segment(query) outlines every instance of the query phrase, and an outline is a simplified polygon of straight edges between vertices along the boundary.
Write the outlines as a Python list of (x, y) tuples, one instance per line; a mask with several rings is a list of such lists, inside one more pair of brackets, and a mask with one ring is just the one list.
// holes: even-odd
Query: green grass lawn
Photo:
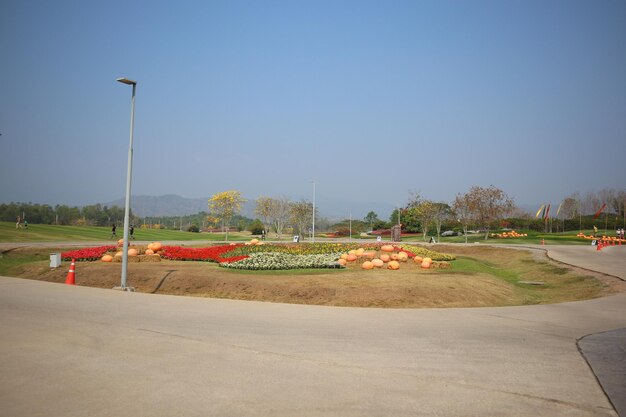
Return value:
[[(122, 237), (122, 228), (118, 228), (117, 239), (111, 239), (110, 227), (80, 226), (69, 226), (30, 224), (28, 229), (16, 229), (13, 222), (0, 222), (0, 242), (58, 242), (81, 241), (104, 241), (109, 240), (113, 242)], [(590, 241), (576, 237), (577, 231), (554, 233), (545, 233), (517, 230), (521, 233), (527, 233), (528, 237), (514, 238), (490, 238), (485, 241), (484, 234), (473, 234), (468, 236), (468, 242), (508, 244), (541, 244), (542, 239), (548, 244), (589, 244)], [(219, 233), (196, 233), (172, 230), (135, 228), (135, 240), (144, 241), (225, 241), (225, 234)], [(229, 241), (246, 241), (252, 237), (248, 232), (229, 233)], [(466, 239), (462, 236), (442, 237), (439, 243), (464, 243)], [(425, 242), (421, 236), (412, 235), (408, 237), (403, 236), (403, 242), (413, 242), (420, 243)], [(362, 239), (355, 235), (353, 239), (370, 241), (374, 239)], [(585, 230), (585, 234), (592, 234), (593, 230)], [(286, 241), (290, 241), (289, 237), (285, 237)]]
[[(28, 229), (15, 229), (15, 223), (7, 222), (0, 222), (0, 242), (52, 242), (85, 241), (102, 241), (109, 240), (113, 242), (123, 237), (122, 228), (117, 229), (117, 238), (111, 239), (111, 227), (49, 225), (37, 224), (29, 224)], [(190, 240), (203, 241), (225, 241), (225, 235), (220, 233), (196, 233), (172, 230), (154, 229), (144, 229), (136, 228), (134, 234), (136, 240), (143, 241), (186, 241)], [(229, 241), (244, 241), (250, 239), (250, 234), (246, 232), (239, 233), (229, 233)]]

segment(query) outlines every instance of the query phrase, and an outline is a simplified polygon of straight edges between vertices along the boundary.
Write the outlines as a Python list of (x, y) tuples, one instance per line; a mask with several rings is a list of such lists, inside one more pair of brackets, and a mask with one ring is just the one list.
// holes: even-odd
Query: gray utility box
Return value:
[(50, 254), (50, 268), (56, 268), (60, 266), (61, 266), (61, 260), (62, 262), (61, 254), (59, 253), (52, 253), (54, 254)]

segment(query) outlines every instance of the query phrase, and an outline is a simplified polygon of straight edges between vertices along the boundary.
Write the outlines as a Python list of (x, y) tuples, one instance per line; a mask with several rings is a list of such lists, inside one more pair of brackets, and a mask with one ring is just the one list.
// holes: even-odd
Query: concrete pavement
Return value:
[(319, 307), (129, 293), (0, 277), (0, 415), (5, 416), (269, 416), (391, 416), (613, 416), (617, 415), (575, 343), (586, 335), (626, 328), (626, 294), (579, 302), (548, 305), (492, 308), (395, 310)]

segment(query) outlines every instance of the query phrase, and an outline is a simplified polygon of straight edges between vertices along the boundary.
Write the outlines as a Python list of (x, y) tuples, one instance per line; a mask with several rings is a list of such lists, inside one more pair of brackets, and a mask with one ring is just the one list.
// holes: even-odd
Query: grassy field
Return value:
[[(111, 239), (110, 227), (45, 225), (33, 224), (29, 225), (28, 229), (16, 229), (14, 223), (8, 222), (0, 222), (0, 242), (58, 242), (81, 241), (114, 241), (122, 237), (122, 229), (118, 228), (117, 239)], [(134, 233), (136, 240), (143, 241), (225, 241), (225, 235), (221, 233), (195, 233), (172, 230), (144, 229), (137, 228)], [(543, 239), (546, 244), (589, 244), (589, 241), (576, 237), (577, 231), (561, 233), (543, 233), (527, 231), (528, 236), (521, 238), (510, 238), (502, 239), (490, 238), (486, 242), (502, 244), (541, 244)], [(229, 233), (229, 241), (243, 241), (248, 240), (252, 237), (249, 232)], [(463, 243), (466, 239), (462, 236), (442, 237), (439, 243)], [(485, 243), (484, 234), (473, 234), (468, 237), (468, 243), (480, 242)], [(421, 236), (413, 235), (407, 237), (403, 236), (403, 241), (420, 243), (424, 241)], [(592, 234), (592, 230), (585, 230), (586, 235)], [(286, 236), (285, 240), (290, 240), (290, 236)], [(362, 239), (370, 241), (375, 238)]]
[[(53, 242), (86, 241), (104, 241), (109, 240), (113, 242), (123, 237), (122, 228), (117, 228), (117, 238), (111, 239), (111, 227), (46, 225), (30, 224), (27, 229), (16, 229), (14, 223), (0, 222), (0, 242)], [(225, 235), (220, 233), (196, 233), (172, 230), (154, 229), (144, 229), (136, 228), (134, 234), (136, 240), (143, 241), (189, 241), (193, 240), (202, 241), (225, 241)], [(250, 239), (250, 234), (246, 232), (229, 233), (229, 241), (242, 241)]]

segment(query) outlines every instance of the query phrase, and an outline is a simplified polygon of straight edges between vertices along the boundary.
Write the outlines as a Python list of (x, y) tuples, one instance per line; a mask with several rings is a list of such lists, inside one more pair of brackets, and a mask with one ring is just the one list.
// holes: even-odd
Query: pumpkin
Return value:
[(388, 264), (388, 269), (394, 270), (398, 270), (400, 266), (399, 262), (397, 261), (390, 261)]
[(372, 251), (365, 251), (362, 256), (366, 258), (371, 259), (375, 258), (376, 254), (376, 252)]
[(124, 241), (123, 239), (119, 239), (118, 242), (118, 246), (122, 246), (124, 242)]
[(346, 253), (343, 254), (339, 257), (344, 260), (347, 260), (348, 256), (348, 254), (344, 254)]
[(146, 249), (145, 251), (145, 255), (153, 255), (154, 253), (155, 252), (151, 249)]
[(421, 264), (421, 268), (428, 269), (431, 267), (431, 262), (426, 262), (428, 261), (423, 260)]
[(132, 249), (128, 249), (128, 256), (136, 256), (138, 255), (138, 251), (134, 248), (130, 248)]
[(112, 262), (113, 258), (111, 255), (107, 254), (103, 256), (102, 255), (101, 261), (104, 262)]
[(399, 255), (396, 253), (391, 253), (390, 256), (391, 260), (395, 260), (393, 261), (399, 260)]
[(357, 258), (358, 257), (354, 254), (348, 254), (347, 258), (345, 259), (350, 262), (351, 262), (356, 260)]
[(362, 256), (364, 254), (365, 250), (362, 248), (360, 248), (356, 250), (355, 253), (358, 256)]
[(355, 254), (356, 256), (356, 250), (352, 249), (354, 250), (350, 250), (349, 249), (348, 254)]
[(259, 240), (255, 238), (256, 239), (252, 239), (250, 242), (250, 244), (255, 245), (259, 243)]
[(424, 262), (432, 263), (433, 262), (431, 258), (429, 257), (425, 257), (421, 260)]
[(383, 266), (384, 264), (384, 262), (380, 259), (374, 259), (371, 261), (374, 266), (375, 267), (379, 268)]
[(408, 254), (405, 252), (399, 252), (397, 261), (398, 260), (402, 262), (407, 262), (408, 258)]
[(421, 264), (422, 260), (423, 262), (423, 257), (419, 256), (415, 256), (413, 259), (416, 264)]
[(162, 249), (162, 244), (159, 242), (154, 242), (152, 243), (152, 247), (151, 249), (155, 252), (157, 252)]
[(373, 263), (369, 261), (366, 261), (361, 265), (362, 269), (369, 270), (374, 268), (374, 264)]
[(117, 251), (119, 252), (116, 252), (114, 256), (117, 257), (121, 257), (122, 255), (122, 251)]
[(384, 252), (393, 252), (394, 250), (394, 249), (393, 245), (384, 245), (379, 249)]
[(337, 261), (340, 265), (345, 266), (347, 263), (346, 259), (341, 258)]
[(390, 260), (390, 256), (387, 254), (382, 254), (381, 253), (380, 258), (383, 262), (389, 262)]

